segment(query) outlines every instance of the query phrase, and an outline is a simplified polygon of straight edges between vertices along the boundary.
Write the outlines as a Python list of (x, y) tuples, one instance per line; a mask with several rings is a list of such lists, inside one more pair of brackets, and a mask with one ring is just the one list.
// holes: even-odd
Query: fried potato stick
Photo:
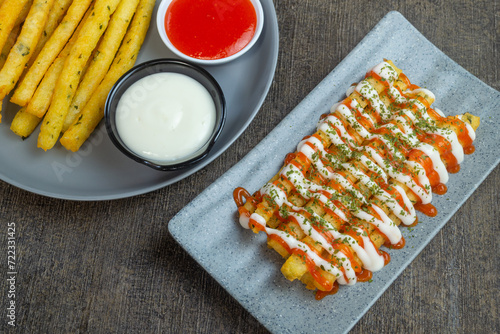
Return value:
[(65, 132), (74, 121), (89, 99), (106, 74), (126, 33), (131, 20), (140, 0), (129, 0), (127, 1), (122, 1), (111, 18), (109, 25), (104, 35), (86, 72), (76, 92), (70, 107), (63, 126), (62, 132)]
[(150, 24), (153, 9), (155, 4), (155, 0), (141, 0), (135, 15), (114, 61), (105, 77), (85, 107), (74, 122), (61, 138), (60, 143), (67, 149), (76, 152), (87, 139), (103, 117), (104, 104), (108, 94), (115, 82), (127, 71), (134, 65), (139, 52)]
[(32, 3), (32, 0), (29, 0), (24, 6), (16, 20), (14, 27), (11, 31), (3, 47), (2, 51), (0, 55), (0, 69), (3, 67), (12, 47), (15, 43), (21, 30), (22, 24), (26, 18)]
[(63, 19), (36, 58), (34, 63), (29, 69), (25, 76), (16, 89), (11, 99), (12, 102), (21, 106), (25, 106), (29, 101), (33, 95), (39, 83), (47, 70), (68, 41), (84, 15), (90, 6), (92, 0), (74, 0)]
[[(48, 20), (38, 43), (33, 53), (33, 55), (28, 62), (27, 66), (29, 69), (35, 61), (38, 55), (57, 27), (66, 13), (69, 7), (72, 3), (72, 0), (55, 0), (52, 9), (49, 14)], [(22, 81), (22, 79), (19, 80)]]
[(0, 49), (4, 49), (3, 48), (10, 34), (16, 23), (18, 17), (19, 17), (25, 6), (29, 1), (27, 0), (5, 0), (0, 7)]
[(15, 43), (21, 29), (21, 25), (16, 25), (11, 32), (6, 42), (0, 55), (0, 69), (2, 68), (6, 61), (8, 54), (9, 54), (12, 47)]
[(11, 129), (14, 133), (23, 138), (27, 138), (34, 130), (38, 125), (42, 119), (27, 112), (25, 107), (22, 107), (16, 114), (11, 124)]
[(0, 71), (0, 100), (2, 100), (15, 86), (23, 72), (41, 35), (47, 20), (49, 12), (52, 7), (54, 0), (35, 0), (32, 5), (16, 42), (12, 48), (3, 67)]
[(15, 116), (11, 124), (11, 130), (18, 135), (24, 138), (28, 137), (35, 129), (42, 119), (49, 107), (57, 80), (61, 72), (66, 58), (69, 54), (73, 46), (84, 23), (90, 14), (90, 10), (88, 10), (86, 15), (82, 20), (69, 41), (46, 73), (29, 104), (25, 107), (21, 108)]
[(50, 105), (55, 86), (62, 70), (66, 59), (78, 37), (81, 29), (84, 23), (87, 19), (92, 9), (89, 9), (77, 28), (69, 41), (49, 68), (30, 101), (26, 107), (26, 112), (30, 113), (35, 116), (41, 118), (44, 116)]
[(88, 20), (83, 27), (75, 44), (66, 60), (62, 71), (55, 88), (53, 99), (42, 123), (40, 133), (38, 139), (38, 147), (47, 150), (53, 147), (59, 138), (68, 110), (81, 78), (82, 72), (86, 65), (89, 58), (107, 27), (111, 16), (120, 2), (120, 0), (97, 0), (94, 8)]

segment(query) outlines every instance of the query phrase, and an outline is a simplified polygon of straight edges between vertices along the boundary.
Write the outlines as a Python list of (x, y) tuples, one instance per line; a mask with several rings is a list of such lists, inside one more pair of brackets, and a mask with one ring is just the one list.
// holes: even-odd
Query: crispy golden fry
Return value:
[[(63, 48), (62, 54), (58, 56), (45, 75), (27, 106), (27, 111), (38, 117), (43, 117), (49, 108), (52, 100), (54, 90), (60, 75), (64, 67), (65, 61), (71, 50), (71, 46), (66, 53)], [(88, 62), (82, 71), (83, 74), (85, 74), (88, 66)], [(67, 43), (72, 45), (75, 43)]]
[[(33, 52), (33, 55), (30, 59), (27, 65), (27, 68), (30, 68), (35, 61), (38, 55), (57, 27), (66, 13), (73, 0), (55, 0), (53, 6), (52, 10), (50, 11), (48, 19), (41, 37), (38, 43)], [(22, 79), (19, 81), (22, 82)]]
[(15, 43), (17, 39), (19, 33), (21, 29), (21, 25), (16, 25), (11, 32), (6, 42), (0, 55), (0, 69), (2, 68), (6, 61), (8, 54), (9, 54), (12, 47)]
[(112, 62), (121, 43), (140, 0), (129, 0), (127, 1), (122, 1), (111, 18), (109, 25), (95, 53), (95, 56), (90, 60), (90, 65), (83, 78), (77, 90), (67, 114), (63, 127), (62, 132), (65, 132), (74, 121), (79, 113), (91, 97), (94, 91), (100, 83), (107, 72)]
[(29, 101), (33, 95), (39, 83), (47, 70), (68, 41), (74, 32), (79, 23), (91, 4), (92, 0), (75, 0), (72, 4), (61, 22), (52, 34), (47, 42), (36, 58), (36, 59), (15, 91), (11, 99), (12, 102), (21, 106), (25, 106)]
[(12, 47), (15, 43), (22, 28), (22, 24), (26, 18), (32, 3), (32, 0), (29, 0), (24, 6), (15, 22), (14, 27), (11, 31), (5, 43), (0, 56), (0, 69), (3, 67)]
[(30, 113), (35, 116), (41, 118), (44, 116), (50, 105), (54, 89), (64, 65), (65, 61), (78, 37), (78, 36), (83, 25), (86, 21), (91, 11), (90, 8), (76, 29), (72, 37), (54, 61), (47, 71), (44, 77), (35, 92), (33, 96), (26, 107), (26, 112)]
[(16, 114), (11, 124), (11, 130), (16, 134), (23, 138), (27, 138), (34, 130), (38, 125), (42, 119), (31, 114), (26, 112), (26, 108), (22, 107)]
[(108, 72), (90, 100), (74, 122), (64, 134), (60, 141), (63, 146), (69, 150), (76, 152), (90, 135), (95, 128), (99, 123), (103, 116), (104, 103), (109, 92), (116, 81), (127, 71), (133, 66), (135, 62), (143, 42), (149, 26), (155, 2), (154, 0), (141, 0), (139, 4), (138, 8), (121, 46)]
[(90, 9), (80, 23), (72, 37), (58, 56), (47, 72), (35, 93), (29, 104), (21, 109), (16, 115), (11, 125), (11, 130), (15, 133), (24, 138), (28, 137), (35, 129), (42, 119), (50, 104), (54, 88), (57, 80), (63, 68), (64, 62), (76, 40), (83, 24), (88, 16)]
[(466, 113), (460, 117), (461, 120), (467, 123), (469, 123), (474, 130), (477, 130), (480, 124), (480, 118), (477, 116), (473, 115), (469, 113)]
[(8, 38), (10, 33), (14, 27), (17, 19), (20, 15), (28, 1), (29, 0), (5, 0), (0, 7), (0, 49), (4, 49), (3, 48)]
[(35, 0), (32, 5), (16, 42), (12, 48), (3, 67), (0, 71), (0, 99), (2, 100), (15, 86), (31, 56), (32, 51), (38, 42), (48, 17), (49, 12), (52, 7), (54, 0)]
[(59, 79), (58, 79), (51, 104), (45, 116), (38, 139), (38, 147), (47, 150), (53, 147), (57, 141), (61, 132), (67, 112), (78, 86), (83, 71), (89, 58), (107, 27), (111, 16), (120, 2), (120, 0), (98, 0), (93, 11), (88, 20), (83, 27), (76, 42), (67, 58)]
[(58, 79), (63, 68), (66, 57), (69, 52), (64, 52), (64, 49), (49, 68), (41, 82), (32, 98), (26, 107), (26, 112), (27, 112), (37, 117), (43, 117), (48, 109), (49, 108), (55, 86)]

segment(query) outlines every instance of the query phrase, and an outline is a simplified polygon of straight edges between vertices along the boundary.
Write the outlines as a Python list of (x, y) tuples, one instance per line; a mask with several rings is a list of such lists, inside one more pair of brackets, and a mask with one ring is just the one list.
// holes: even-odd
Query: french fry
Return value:
[(27, 138), (34, 130), (38, 125), (42, 119), (27, 112), (25, 107), (22, 107), (16, 114), (11, 124), (11, 130), (16, 134), (23, 138)]
[(462, 120), (462, 121), (470, 124), (474, 130), (477, 130), (480, 124), (480, 118), (477, 116), (473, 115), (469, 113), (466, 113), (458, 118)]
[(87, 139), (103, 117), (104, 104), (108, 94), (115, 82), (127, 71), (134, 65), (139, 52), (150, 24), (153, 9), (155, 4), (155, 0), (141, 0), (128, 31), (116, 56), (108, 72), (99, 86), (94, 93), (92, 97), (78, 116), (78, 117), (60, 139), (61, 144), (67, 149), (76, 152)]
[(0, 7), (0, 50), (3, 48), (10, 34), (16, 23), (17, 18), (19, 17), (26, 4), (28, 3), (28, 0), (5, 0)]
[(63, 127), (62, 132), (65, 132), (74, 121), (79, 113), (84, 107), (92, 95), (94, 91), (100, 83), (108, 70), (122, 41), (140, 0), (129, 0), (127, 1), (122, 1), (111, 18), (109, 25), (95, 53), (95, 55), (90, 62), (90, 65), (83, 78), (76, 92), (67, 114)]
[[(15, 133), (23, 138), (28, 137), (35, 129), (42, 119), (49, 106), (57, 80), (61, 72), (66, 58), (69, 54), (71, 49), (75, 42), (81, 29), (91, 10), (88, 10), (86, 15), (82, 20), (69, 41), (46, 73), (29, 104), (18, 111), (11, 124), (11, 130)], [(31, 107), (31, 112), (28, 111)]]
[(2, 51), (0, 55), (0, 69), (3, 67), (12, 47), (15, 43), (21, 30), (22, 24), (26, 18), (32, 3), (32, 0), (31, 0), (26, 3), (21, 11), (18, 16), (13, 28), (10, 33), (3, 47)]
[[(72, 3), (72, 0), (55, 0), (53, 6), (52, 10), (50, 11), (49, 16), (41, 37), (38, 43), (33, 52), (33, 55), (30, 59), (27, 65), (29, 69), (36, 59), (38, 55), (59, 24), (66, 13), (69, 7)], [(22, 81), (22, 78), (19, 80)]]
[(47, 150), (53, 147), (59, 138), (69, 106), (75, 93), (81, 77), (82, 71), (86, 65), (89, 58), (107, 27), (111, 16), (120, 2), (120, 0), (97, 0), (95, 7), (88, 20), (83, 27), (77, 40), (65, 62), (64, 66), (55, 88), (53, 99), (42, 123), (38, 140), (38, 147)]
[(16, 89), (11, 99), (12, 102), (21, 106), (25, 106), (29, 101), (33, 95), (39, 83), (42, 79), (46, 71), (71, 37), (82, 18), (90, 6), (92, 0), (75, 0), (67, 11), (66, 15), (52, 34), (47, 42), (36, 58), (34, 63), (29, 69), (25, 76)]
[(92, 9), (89, 9), (75, 31), (73, 35), (62, 51), (60, 53), (49, 68), (46, 73), (31, 99), (26, 107), (26, 112), (30, 113), (35, 116), (41, 118), (44, 116), (50, 105), (54, 89), (64, 65), (65, 61), (78, 37), (81, 29), (84, 23), (87, 19)]
[(55, 86), (58, 79), (63, 68), (66, 57), (62, 56), (57, 58), (53, 63), (42, 80), (35, 93), (30, 101), (26, 107), (26, 112), (40, 118), (44, 116), (50, 105), (52, 98)]
[(39, 117), (43, 117), (48, 109), (49, 108), (55, 86), (58, 79), (63, 68), (65, 60), (69, 51), (68, 49), (66, 53), (64, 49), (52, 64), (49, 68), (41, 82), (32, 98), (26, 107), (26, 112), (30, 113), (35, 116)]
[(0, 71), (0, 99), (2, 100), (13, 89), (22, 73), (40, 37), (47, 20), (49, 12), (52, 7), (54, 0), (35, 0), (32, 5), (16, 42), (12, 48), (3, 67)]
[(15, 43), (21, 29), (21, 25), (16, 25), (11, 32), (6, 42), (0, 55), (0, 69), (2, 68), (6, 61), (8, 54), (9, 54), (12, 47)]

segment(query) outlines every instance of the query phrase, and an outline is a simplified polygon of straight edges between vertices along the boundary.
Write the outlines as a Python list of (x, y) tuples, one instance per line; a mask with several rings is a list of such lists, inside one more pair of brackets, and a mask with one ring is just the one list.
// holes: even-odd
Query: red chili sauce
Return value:
[(242, 50), (251, 40), (254, 36), (257, 24), (256, 10), (250, 0), (173, 0), (167, 10), (165, 20), (165, 27), (168, 38), (179, 51), (191, 57), (206, 60), (214, 60), (228, 57)]

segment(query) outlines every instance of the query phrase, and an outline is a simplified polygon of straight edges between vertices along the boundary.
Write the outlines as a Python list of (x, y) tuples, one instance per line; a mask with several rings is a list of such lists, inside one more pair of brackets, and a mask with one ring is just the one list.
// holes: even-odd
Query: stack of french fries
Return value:
[[(289, 281), (299, 279), (308, 289), (317, 290), (317, 299), (335, 291), (339, 284), (351, 285), (358, 281), (370, 280), (373, 271), (380, 270), (391, 258), (380, 249), (383, 245), (392, 248), (402, 248), (405, 240), (398, 229), (398, 225), (411, 226), (418, 222), (415, 209), (432, 216), (437, 213), (430, 203), (434, 187), (445, 181), (434, 177), (432, 183), (427, 177), (436, 172), (436, 167), (427, 152), (421, 162), (427, 162), (427, 171), (413, 163), (410, 152), (417, 153), (426, 144), (438, 154), (444, 169), (452, 173), (459, 171), (460, 162), (452, 151), (451, 138), (460, 146), (457, 151), (473, 153), (473, 134), (480, 124), (479, 117), (469, 114), (445, 117), (440, 115), (430, 107), (434, 100), (432, 93), (411, 83), (401, 70), (387, 60), (394, 74), (394, 83), (373, 72), (368, 72), (362, 87), (372, 86), (373, 93), (363, 95), (354, 88), (342, 102), (344, 109), (335, 106), (325, 118), (330, 120), (320, 122), (315, 133), (301, 141), (294, 153), (288, 155), (280, 171), (261, 188), (252, 195), (243, 188), (236, 188), (233, 195), (238, 208), (241, 224), (255, 233), (263, 232), (267, 234), (267, 244), (286, 260), (280, 270)], [(375, 103), (381, 103), (389, 114), (384, 121), (379, 111), (384, 109)], [(403, 174), (418, 180), (419, 187), (415, 181), (397, 177)], [(437, 140), (437, 136), (447, 135), (446, 144)], [(396, 92), (406, 98), (395, 101)], [(418, 176), (425, 176), (427, 181), (420, 183)], [(382, 133), (384, 141), (372, 135)], [(418, 187), (428, 192), (425, 197)], [(410, 135), (414, 142), (410, 143)]]
[(10, 101), (20, 107), (11, 124), (11, 130), (23, 138), (28, 137), (41, 123), (37, 146), (45, 150), (52, 149), (58, 140), (68, 150), (77, 151), (92, 133), (103, 117), (104, 105), (108, 94), (115, 82), (134, 65), (150, 24), (155, 0), (0, 0), (0, 96), (2, 100), (10, 95)]

